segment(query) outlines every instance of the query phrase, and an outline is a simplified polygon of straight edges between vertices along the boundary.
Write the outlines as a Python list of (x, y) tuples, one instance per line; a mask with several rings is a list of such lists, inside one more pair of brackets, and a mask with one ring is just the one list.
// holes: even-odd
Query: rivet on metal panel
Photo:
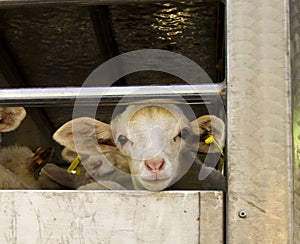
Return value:
[(247, 211), (245, 210), (240, 210), (238, 214), (240, 218), (246, 218), (247, 216)]

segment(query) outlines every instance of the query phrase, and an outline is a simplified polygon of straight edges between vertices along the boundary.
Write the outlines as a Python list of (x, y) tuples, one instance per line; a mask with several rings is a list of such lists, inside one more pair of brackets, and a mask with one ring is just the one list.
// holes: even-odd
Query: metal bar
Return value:
[(215, 81), (220, 82), (224, 80), (225, 74), (225, 22), (224, 24), (225, 16), (225, 4), (220, 2), (219, 4), (218, 2), (217, 24), (216, 28), (217, 30), (217, 34), (216, 38), (217, 42), (216, 47), (217, 52), (216, 59), (216, 68), (217, 66), (216, 72)]
[[(133, 4), (150, 3), (154, 3), (169, 2), (169, 0), (0, 0), (0, 8), (17, 7), (33, 6), (37, 6), (60, 5), (75, 5), (73, 4), (80, 5), (98, 5), (119, 4)], [(194, 0), (194, 2), (218, 2), (222, 0), (220, 0)]]
[(103, 55), (104, 55), (105, 61), (120, 54), (119, 50), (118, 50), (116, 42), (113, 36), (111, 25), (109, 18), (109, 10), (107, 6), (91, 6), (93, 7), (88, 7), (89, 12), (93, 23), (94, 29), (98, 42), (99, 47)]
[[(104, 61), (108, 60), (120, 54), (118, 47), (113, 35), (112, 27), (110, 19), (110, 15), (108, 6), (90, 6), (92, 7), (88, 7), (91, 18), (96, 36), (97, 38), (98, 45), (105, 60)], [(121, 79), (114, 83), (114, 86), (125, 86), (127, 85), (125, 77), (122, 77)]]
[(4, 87), (8, 86), (9, 87), (18, 87), (22, 85), (24, 86), (28, 86), (28, 85), (23, 75), (11, 54), (8, 47), (4, 44), (6, 44), (2, 37), (0, 37), (0, 71), (8, 82), (9, 79), (9, 83), (7, 82)]
[(176, 97), (180, 96), (190, 101), (198, 101), (211, 102), (220, 98), (224, 92), (225, 86), (223, 82), (218, 84), (205, 84), (192, 86), (188, 85), (160, 86), (141, 86), (119, 87), (77, 87), (55, 88), (31, 88), (9, 89), (0, 89), (0, 105), (44, 106), (61, 104), (68, 105), (74, 103), (84, 105), (94, 104), (96, 102), (101, 99), (101, 105), (116, 104), (121, 98), (127, 97), (126, 102), (137, 99), (168, 98), (176, 99)]
[(294, 161), (294, 243), (300, 243), (300, 85), (300, 62), (299, 64), (300, 56), (300, 1), (296, 0), (290, 0), (290, 36), (291, 69), (291, 74), (293, 93), (293, 127)]

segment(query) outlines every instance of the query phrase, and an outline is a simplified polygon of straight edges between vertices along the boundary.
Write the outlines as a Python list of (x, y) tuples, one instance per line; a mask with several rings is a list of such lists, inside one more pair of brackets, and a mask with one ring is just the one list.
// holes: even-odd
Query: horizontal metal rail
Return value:
[[(135, 4), (148, 3), (154, 3), (167, 2), (171, 2), (168, 0), (0, 0), (0, 8), (15, 7), (31, 6), (58, 5), (75, 5), (73, 4), (80, 5), (99, 5), (118, 4), (130, 4), (137, 3)], [(220, 0), (194, 0), (194, 2), (220, 2)]]
[[(220, 101), (225, 93), (225, 83), (220, 83), (216, 84), (184, 85), (152, 86), (138, 86), (116, 87), (81, 87), (47, 88), (28, 88), (0, 89), (0, 106), (44, 106), (67, 105), (72, 105), (75, 103), (79, 105), (91, 105), (99, 102), (102, 105), (112, 105), (120, 102), (124, 104), (128, 102), (144, 99), (170, 99), (191, 103), (209, 103), (215, 101)], [(181, 97), (186, 99), (181, 101)]]

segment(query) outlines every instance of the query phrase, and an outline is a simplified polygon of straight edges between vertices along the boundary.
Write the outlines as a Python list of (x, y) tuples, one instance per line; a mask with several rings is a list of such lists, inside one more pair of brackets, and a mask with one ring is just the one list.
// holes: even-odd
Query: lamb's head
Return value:
[(22, 107), (0, 107), (0, 132), (8, 132), (14, 130), (20, 125), (21, 121), (25, 118), (26, 114), (26, 112), (24, 108)]
[(108, 178), (118, 171), (123, 172), (128, 175), (129, 173), (128, 158), (125, 156), (119, 153), (112, 141), (110, 126), (94, 119), (86, 117), (82, 117), (69, 121), (62, 126), (54, 133), (53, 138), (59, 143), (65, 147), (62, 151), (62, 158), (70, 163), (79, 155), (82, 163), (86, 171), (86, 175), (96, 180), (103, 180), (103, 178)]
[[(110, 176), (118, 170), (122, 172), (129, 174), (128, 161), (127, 163), (128, 158), (121, 155), (116, 152), (108, 152), (106, 153), (100, 153), (88, 155), (86, 154), (80, 154), (81, 161), (86, 171), (86, 176), (96, 180), (102, 180)], [(62, 151), (62, 158), (70, 163), (73, 162), (78, 155), (77, 153), (65, 147)]]
[(130, 158), (129, 165), (133, 181), (136, 188), (141, 189), (146, 189), (156, 191), (164, 189), (170, 185), (178, 177), (181, 152), (185, 146), (186, 142), (181, 138), (188, 135), (191, 130), (189, 126), (189, 122), (180, 109), (174, 105), (167, 104), (163, 105), (131, 105), (126, 110), (111, 121), (111, 125), (113, 140), (118, 148), (122, 153)]
[[(116, 190), (125, 189), (133, 189), (131, 178), (128, 166), (128, 158), (118, 153), (100, 153), (93, 155), (87, 155), (81, 154), (80, 156), (83, 167), (79, 176), (76, 176), (76, 185), (75, 189), (83, 185), (87, 185), (79, 189), (101, 189), (101, 184), (104, 189), (112, 189)], [(48, 166), (48, 174), (51, 174), (52, 178), (64, 185), (68, 186), (66, 181), (70, 177), (65, 170), (63, 177), (59, 177), (60, 173), (56, 169), (52, 170)], [(78, 155), (74, 152), (67, 148), (64, 148), (62, 152), (62, 157), (67, 161), (72, 162)], [(90, 188), (90, 186), (85, 184), (96, 181), (100, 184), (94, 184), (94, 187)], [(87, 181), (84, 183), (83, 181)], [(117, 184), (111, 183), (113, 182)]]
[(55, 140), (74, 151), (90, 154), (100, 153), (104, 155), (109, 152), (127, 158), (133, 183), (136, 189), (147, 189), (153, 191), (163, 190), (176, 181), (181, 176), (182, 153), (188, 149), (214, 152), (218, 150), (212, 146), (204, 145), (204, 141), (209, 134), (213, 131), (217, 131), (215, 138), (221, 146), (224, 144), (224, 125), (223, 121), (214, 116), (205, 116), (202, 120), (201, 117), (194, 121), (190, 122), (179, 108), (175, 105), (168, 104), (160, 105), (148, 104), (150, 105), (129, 105), (127, 109), (112, 120), (110, 125), (101, 122), (90, 118), (79, 118), (68, 122), (59, 129), (54, 135)]

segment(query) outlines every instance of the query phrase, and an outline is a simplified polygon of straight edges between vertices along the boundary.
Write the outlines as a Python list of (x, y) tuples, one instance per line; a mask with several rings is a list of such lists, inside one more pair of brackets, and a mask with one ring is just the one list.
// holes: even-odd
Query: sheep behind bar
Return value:
[[(35, 165), (35, 160), (37, 159), (38, 155), (34, 153), (31, 149), (26, 146), (14, 145), (0, 148), (0, 189), (62, 189), (63, 187), (54, 181), (46, 175), (40, 175), (39, 164)], [(22, 107), (0, 107), (0, 132), (9, 132), (15, 130), (20, 124), (26, 115), (26, 110)]]
[[(128, 106), (125, 111), (119, 114), (108, 124), (89, 117), (82, 117), (74, 119), (66, 123), (57, 130), (53, 137), (57, 142), (80, 155), (89, 155), (89, 160), (84, 161), (83, 163), (88, 172), (92, 177), (97, 175), (97, 171), (102, 170), (110, 164), (122, 175), (130, 174), (134, 189), (156, 191), (167, 189), (179, 180), (189, 169), (195, 160), (199, 170), (204, 170), (209, 168), (191, 156), (198, 152), (219, 154), (224, 145), (225, 137), (225, 125), (223, 121), (215, 116), (211, 115), (204, 115), (190, 122), (179, 107), (173, 104), (159, 104), (154, 101), (150, 101), (144, 104), (133, 104)], [(212, 181), (217, 180), (221, 180), (220, 184), (224, 184), (225, 179), (219, 172), (210, 167), (209, 172)], [(192, 176), (196, 182), (197, 187), (201, 188), (201, 183), (197, 178), (198, 172)], [(212, 144), (206, 143), (206, 139), (212, 135), (216, 143)], [(103, 157), (100, 161), (94, 159), (98, 157)], [(118, 178), (114, 178), (114, 181), (118, 182)], [(97, 180), (102, 177), (93, 177)], [(128, 173), (126, 169), (130, 169)]]

